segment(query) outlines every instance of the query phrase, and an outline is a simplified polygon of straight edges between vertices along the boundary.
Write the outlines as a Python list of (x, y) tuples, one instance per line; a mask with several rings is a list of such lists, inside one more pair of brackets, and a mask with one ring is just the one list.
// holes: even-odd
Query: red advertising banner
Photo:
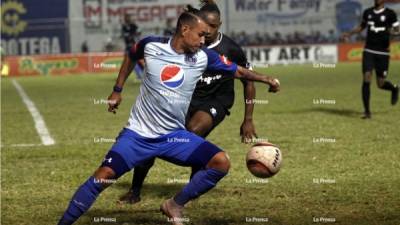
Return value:
[[(364, 45), (364, 43), (347, 44), (345, 43), (343, 44), (339, 44), (339, 62), (357, 62), (361, 61)], [(393, 42), (390, 47), (391, 59), (392, 60), (400, 60), (400, 42)]]
[(75, 74), (96, 73), (116, 73), (118, 72), (123, 59), (123, 53), (87, 53), (83, 54), (71, 54), (49, 55), (27, 56), (10, 56), (5, 58), (4, 64), (9, 67), (8, 76), (18, 76), (57, 75)]

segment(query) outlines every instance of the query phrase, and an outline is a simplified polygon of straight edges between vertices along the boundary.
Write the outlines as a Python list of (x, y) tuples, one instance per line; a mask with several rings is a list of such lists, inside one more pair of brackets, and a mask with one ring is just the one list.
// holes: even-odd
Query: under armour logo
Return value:
[(113, 162), (112, 161), (112, 157), (108, 158), (110, 159), (104, 158), (103, 162), (107, 161), (109, 163)]
[(211, 115), (215, 117), (217, 114), (217, 110), (215, 108), (211, 108), (210, 111), (210, 113), (213, 114)]

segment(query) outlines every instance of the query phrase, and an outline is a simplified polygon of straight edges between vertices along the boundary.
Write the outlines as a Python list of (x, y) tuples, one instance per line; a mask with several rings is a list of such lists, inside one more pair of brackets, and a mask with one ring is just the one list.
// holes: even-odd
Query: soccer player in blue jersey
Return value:
[[(235, 96), (234, 85), (234, 77), (230, 74), (224, 74), (219, 71), (206, 71), (199, 80), (194, 91), (188, 111), (186, 123), (186, 128), (197, 135), (206, 138), (226, 117), (230, 115), (230, 109), (233, 105)], [(219, 31), (221, 24), (221, 13), (215, 1), (211, 0), (201, 0), (201, 6), (200, 10), (204, 12), (206, 16), (205, 21), (210, 27), (210, 34), (206, 36), (205, 43), (208, 49), (212, 49), (222, 56), (240, 66), (249, 68), (250, 66), (246, 56), (241, 47), (226, 35)], [(255, 128), (252, 120), (252, 116), (254, 107), (253, 100), (255, 97), (255, 87), (254, 82), (242, 79), (245, 108), (244, 119), (240, 129), (240, 134), (242, 137), (242, 142), (251, 142), (256, 135)], [(133, 172), (132, 185), (128, 192), (120, 197), (119, 202), (124, 203), (134, 204), (141, 201), (141, 190), (145, 179), (150, 169), (154, 165), (154, 160), (150, 160), (147, 164), (135, 167)], [(199, 168), (192, 168), (192, 173), (191, 177), (196, 173)]]
[[(109, 111), (114, 113), (122, 99), (121, 94), (125, 82), (137, 61), (141, 59), (145, 59), (145, 69), (146, 73), (140, 88), (140, 92), (132, 109), (127, 125), (120, 133), (116, 141), (94, 174), (78, 188), (58, 224), (63, 225), (72, 224), (89, 209), (101, 192), (111, 184), (110, 180), (116, 180), (134, 167), (140, 165), (153, 158), (158, 157), (178, 165), (204, 168), (196, 173), (188, 184), (178, 193), (173, 197), (163, 202), (161, 206), (162, 212), (169, 217), (173, 225), (181, 225), (182, 212), (185, 204), (214, 188), (219, 181), (228, 173), (230, 165), (229, 159), (220, 148), (185, 129), (185, 119), (190, 100), (196, 84), (204, 71), (220, 71), (245, 79), (263, 82), (269, 85), (272, 92), (279, 92), (279, 83), (271, 77), (261, 75), (232, 63), (221, 60), (218, 54), (211, 50), (203, 49), (205, 37), (209, 31), (209, 26), (203, 20), (204, 16), (201, 11), (191, 9), (179, 16), (175, 35), (170, 39), (165, 38), (149, 37), (142, 40), (130, 51), (129, 57), (125, 57), (110, 99)], [(183, 142), (176, 142), (170, 140), (186, 140)]]

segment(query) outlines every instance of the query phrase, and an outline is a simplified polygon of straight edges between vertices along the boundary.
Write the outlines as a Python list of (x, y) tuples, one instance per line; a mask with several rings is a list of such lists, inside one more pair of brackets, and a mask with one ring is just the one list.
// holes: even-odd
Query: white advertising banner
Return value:
[(316, 0), (238, 0), (234, 0), (232, 1), (227, 1), (228, 12), (229, 30), (237, 32), (245, 31), (247, 33), (253, 33), (258, 31), (262, 33), (267, 32), (271, 34), (275, 32), (279, 32), (284, 34), (290, 32), (314, 29), (320, 30), (322, 32), (327, 32), (335, 27), (335, 6), (338, 1)]
[(121, 23), (125, 14), (129, 14), (133, 20), (138, 25), (139, 29), (143, 35), (156, 34), (162, 34), (163, 29), (166, 25), (167, 19), (172, 19), (175, 27), (176, 19), (183, 10), (186, 5), (191, 4), (196, 6), (200, 3), (195, 0), (75, 0), (70, 2), (70, 8), (69, 13), (71, 32), (71, 47), (73, 52), (79, 52), (81, 44), (86, 40), (90, 51), (101, 51), (107, 41), (111, 38), (113, 42), (123, 45), (120, 38), (121, 32)]
[[(359, 24), (364, 9), (374, 6), (374, 0), (225, 0), (226, 8), (225, 12), (227, 19), (225, 25), (227, 30), (237, 32), (245, 32), (249, 34), (257, 32), (273, 34), (277, 32), (284, 35), (289, 33), (318, 31), (326, 35), (331, 30), (339, 33), (345, 30), (347, 31)], [(397, 0), (387, 1), (386, 6), (391, 8), (400, 14), (400, 5)]]
[(268, 67), (269, 65), (284, 64), (302, 64), (311, 63), (317, 65), (326, 66), (330, 66), (327, 64), (333, 64), (337, 63), (338, 59), (338, 50), (337, 45), (289, 45), (287, 46), (267, 46), (247, 47), (243, 48), (249, 61), (253, 66), (258, 67)]

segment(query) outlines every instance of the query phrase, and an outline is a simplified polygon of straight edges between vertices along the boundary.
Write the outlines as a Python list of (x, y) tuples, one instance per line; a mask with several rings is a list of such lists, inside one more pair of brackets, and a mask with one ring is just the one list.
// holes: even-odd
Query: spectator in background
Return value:
[(244, 46), (249, 44), (249, 39), (250, 39), (246, 32), (244, 31), (243, 31), (239, 33), (237, 37), (237, 42), (239, 45), (243, 45)]
[(112, 38), (110, 37), (109, 36), (106, 40), (105, 44), (104, 45), (104, 51), (107, 52), (113, 52), (117, 50), (116, 47), (116, 46), (113, 42)]
[(280, 32), (276, 32), (275, 31), (274, 36), (271, 42), (271, 43), (277, 45), (285, 44), (285, 41), (284, 41)]
[(334, 43), (338, 42), (338, 38), (333, 29), (331, 29), (330, 31), (329, 29), (327, 40), (328, 43)]
[(130, 48), (131, 45), (135, 43), (136, 37), (140, 35), (140, 34), (138, 31), (138, 27), (132, 20), (130, 15), (129, 14), (125, 14), (124, 16), (124, 20), (122, 24), (121, 31), (121, 35), (124, 40), (126, 49)]
[(86, 39), (81, 45), (81, 51), (82, 53), (86, 53), (89, 52), (89, 48)]
[(171, 18), (168, 18), (166, 21), (166, 26), (163, 32), (163, 35), (166, 36), (171, 36), (173, 35), (175, 31), (175, 27), (173, 23), (175, 21)]
[(254, 35), (254, 44), (257, 45), (261, 45), (265, 43), (264, 40), (264, 39), (258, 30)]
[[(124, 16), (124, 20), (121, 27), (121, 36), (123, 37), (125, 44), (125, 50), (126, 54), (128, 53), (131, 48), (136, 42), (136, 37), (139, 37), (140, 35), (139, 29), (129, 14), (125, 14)], [(143, 72), (144, 74), (143, 68), (140, 63), (137, 63), (134, 69), (136, 76), (137, 80), (142, 80)]]

